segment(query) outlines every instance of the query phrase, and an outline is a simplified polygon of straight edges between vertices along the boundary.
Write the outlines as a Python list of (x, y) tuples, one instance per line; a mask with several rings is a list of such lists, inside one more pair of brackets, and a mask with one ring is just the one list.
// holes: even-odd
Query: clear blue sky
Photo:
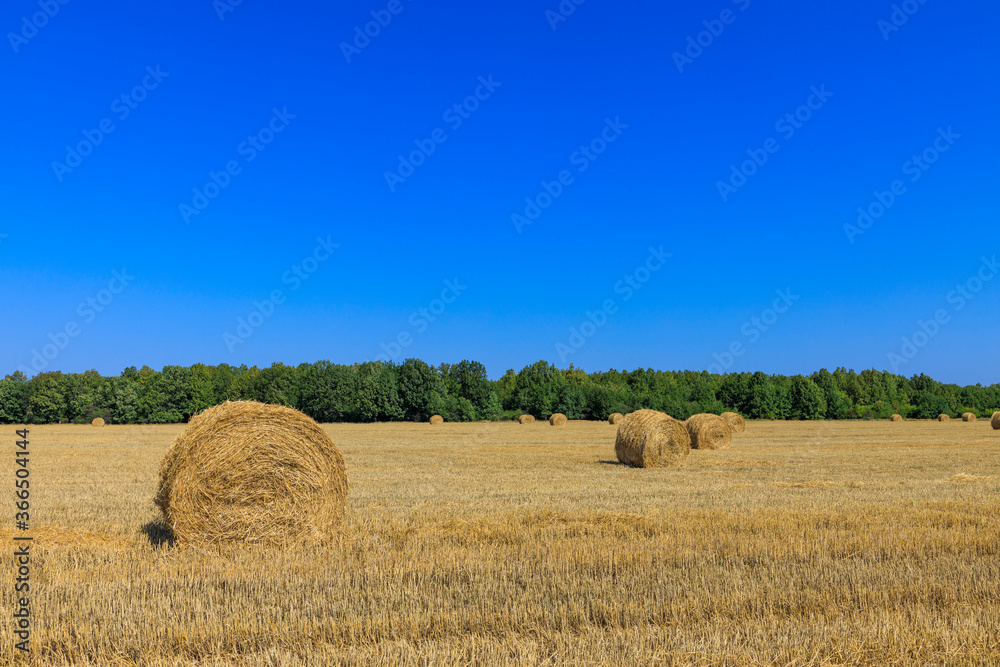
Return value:
[[(133, 364), (356, 362), (385, 354), (439, 362), (480, 359), (494, 377), (542, 358), (564, 367), (755, 370), (791, 374), (841, 366), (927, 373), (943, 381), (991, 384), (1000, 380), (1000, 276), (981, 262), (997, 255), (998, 54), (996, 2), (913, 2), (893, 18), (893, 3), (615, 2), (589, 0), (562, 18), (557, 0), (496, 3), (346, 1), (338, 3), (110, 2), (95, 6), (71, 0), (49, 18), (35, 1), (15, 0), (2, 10), (5, 90), (0, 233), (0, 375), (31, 366), (35, 351), (49, 354), (45, 370), (118, 372)], [(284, 298), (244, 341), (237, 324), (277, 289)], [(876, 190), (888, 207), (856, 234), (859, 206), (878, 213)], [(536, 212), (524, 201), (545, 192), (543, 180), (557, 196)], [(427, 152), (412, 171), (398, 162), (420, 146)], [(745, 183), (730, 170), (755, 156), (763, 165), (747, 164)], [(530, 225), (511, 220), (540, 212)]]

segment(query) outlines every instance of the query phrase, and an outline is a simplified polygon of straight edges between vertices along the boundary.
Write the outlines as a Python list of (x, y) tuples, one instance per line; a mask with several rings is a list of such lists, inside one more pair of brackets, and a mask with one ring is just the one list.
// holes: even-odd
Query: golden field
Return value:
[[(183, 426), (53, 426), (32, 428), (34, 662), (39, 665), (617, 665), (1000, 665), (1000, 433), (984, 422), (956, 422), (751, 422), (729, 451), (692, 451), (684, 470), (639, 470), (620, 466), (614, 457), (615, 426), (575, 421), (566, 427), (509, 423), (325, 425), (345, 456), (352, 485), (343, 535), (325, 547), (266, 549), (176, 547), (165, 540), (153, 499), (160, 460)], [(4, 617), (0, 664), (29, 663), (14, 655), (10, 618), (14, 574), (10, 555), (0, 561)], [(14, 486), (14, 427), (3, 427), (0, 485)], [(5, 555), (13, 552), (13, 502), (8, 502), (0, 533)]]

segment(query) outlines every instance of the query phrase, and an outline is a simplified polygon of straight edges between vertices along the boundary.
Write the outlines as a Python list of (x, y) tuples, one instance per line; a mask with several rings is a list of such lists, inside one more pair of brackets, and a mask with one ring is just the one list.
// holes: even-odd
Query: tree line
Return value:
[(162, 370), (128, 368), (117, 376), (106, 377), (93, 370), (83, 373), (46, 372), (29, 379), (19, 371), (0, 380), (0, 424), (88, 423), (98, 416), (113, 424), (177, 423), (226, 400), (254, 400), (293, 407), (322, 422), (424, 421), (436, 413), (451, 421), (508, 420), (527, 413), (542, 419), (560, 411), (572, 419), (605, 419), (612, 413), (652, 408), (684, 420), (695, 413), (733, 411), (752, 419), (816, 420), (821, 419), (885, 419), (896, 413), (909, 418), (933, 418), (942, 413), (957, 416), (967, 411), (987, 416), (1000, 407), (1000, 384), (967, 386), (940, 383), (923, 374), (908, 378), (883, 371), (821, 370), (808, 376), (768, 375), (762, 372), (719, 374), (692, 371), (614, 370), (589, 373), (577, 368), (560, 369), (543, 360), (517, 371), (509, 370), (498, 380), (489, 380), (484, 364), (470, 360), (435, 367), (415, 358), (399, 364), (378, 362), (344, 365), (324, 361), (296, 366), (275, 364), (267, 368), (226, 365), (165, 366)]

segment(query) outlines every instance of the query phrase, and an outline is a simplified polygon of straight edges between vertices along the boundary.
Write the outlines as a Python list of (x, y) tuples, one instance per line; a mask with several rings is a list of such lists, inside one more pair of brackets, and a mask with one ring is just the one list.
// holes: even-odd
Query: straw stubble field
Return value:
[[(38, 665), (593, 664), (764, 664), (991, 664), (1000, 653), (1000, 439), (987, 422), (751, 423), (726, 451), (692, 451), (683, 470), (631, 470), (614, 459), (615, 427), (606, 423), (534, 424), (409, 424), (324, 426), (346, 458), (352, 488), (343, 532), (332, 544), (299, 549), (179, 548), (164, 542), (154, 501), (160, 459), (183, 427), (37, 427), (32, 429), (36, 549), (34, 646)], [(4, 606), (9, 609), (14, 577), (7, 557), (2, 575)], [(14, 653), (8, 624), (0, 640), (0, 663)], [(11, 553), (10, 521), (5, 519), (0, 540)], [(5, 463), (2, 474), (12, 481), (13, 468)]]

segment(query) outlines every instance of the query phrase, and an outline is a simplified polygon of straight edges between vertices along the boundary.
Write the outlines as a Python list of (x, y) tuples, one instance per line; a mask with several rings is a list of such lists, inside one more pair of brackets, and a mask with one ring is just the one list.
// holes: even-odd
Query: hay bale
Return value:
[(683, 466), (691, 448), (691, 441), (687, 430), (681, 422), (661, 412), (650, 410), (640, 410), (623, 417), (618, 428), (615, 445), (616, 456), (621, 463), (641, 468), (678, 468)]
[(720, 416), (729, 424), (731, 431), (735, 434), (745, 432), (746, 428), (745, 419), (737, 413), (733, 412), (725, 412)]
[(561, 413), (557, 413), (552, 415), (549, 419), (550, 425), (555, 426), (566, 426), (568, 422), (567, 416)]
[(938, 418), (937, 418), (939, 422), (949, 422), (950, 420), (950, 416), (946, 414), (940, 414)]
[(609, 416), (608, 423), (612, 425), (618, 425), (625, 416), (620, 413), (614, 413)]
[(991, 423), (993, 430), (1000, 430), (1000, 411), (997, 411), (992, 416)]
[(103, 418), (98, 417), (98, 418), (93, 419), (92, 424), (93, 427), (103, 427), (107, 424)]
[(444, 418), (439, 415), (433, 415), (428, 422), (432, 425), (438, 425), (444, 423)]
[(893, 422), (900, 422), (904, 421), (903, 417), (899, 414), (895, 414), (891, 416), (890, 421)]
[(971, 412), (967, 412), (962, 415), (963, 422), (976, 422), (977, 418), (975, 414)]
[(314, 420), (299, 411), (287, 407), (244, 401), (223, 403), (192, 418), (186, 430), (178, 437), (161, 464), (159, 490), (156, 499), (178, 541), (208, 543), (228, 542), (273, 543), (298, 541), (317, 542), (331, 537), (344, 517), (349, 483), (340, 450)]
[(531, 424), (535, 422), (535, 417), (529, 414), (525, 414), (520, 416), (518, 420), (520, 424), (524, 425), (527, 424)]
[(698, 414), (691, 417), (684, 423), (691, 437), (691, 449), (721, 450), (730, 448), (732, 440), (732, 430), (727, 421), (718, 415), (710, 414)]

